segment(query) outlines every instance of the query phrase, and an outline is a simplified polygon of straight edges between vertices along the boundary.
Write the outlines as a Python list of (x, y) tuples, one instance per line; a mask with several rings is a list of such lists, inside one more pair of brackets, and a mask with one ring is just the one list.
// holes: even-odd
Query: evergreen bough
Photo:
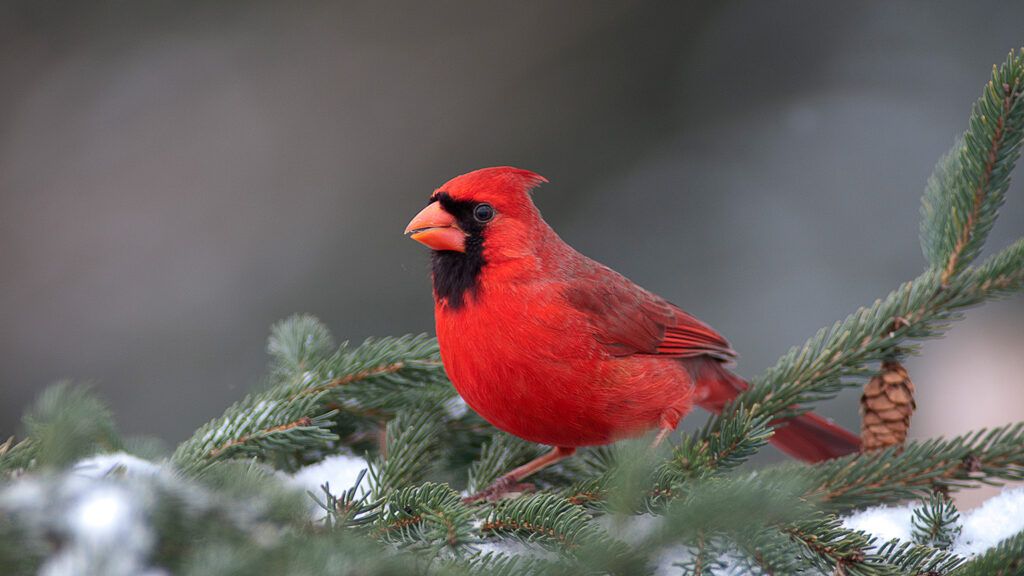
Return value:
[[(478, 491), (510, 468), (536, 456), (541, 448), (499, 432), (461, 406), (441, 367), (436, 342), (425, 336), (374, 339), (355, 347), (335, 345), (326, 326), (310, 316), (294, 316), (274, 326), (267, 346), (271, 358), (266, 385), (234, 404), (184, 442), (150, 475), (113, 470), (88, 486), (125, 493), (149, 523), (140, 561), (179, 574), (649, 574), (669, 546), (686, 550), (674, 569), (681, 574), (1024, 575), (1024, 532), (975, 558), (963, 559), (948, 550), (960, 527), (948, 491), (1024, 478), (1024, 423), (809, 465), (789, 463), (754, 471), (744, 464), (766, 444), (777, 421), (860, 383), (880, 360), (916, 352), (919, 341), (940, 336), (967, 308), (1024, 288), (1024, 238), (982, 262), (976, 262), (1003, 202), (1024, 136), (1024, 56), (1013, 51), (993, 75), (973, 109), (966, 132), (938, 164), (924, 194), (920, 237), (928, 268), (916, 278), (794, 347), (704, 427), (660, 453), (630, 442), (592, 449), (536, 476), (537, 491), (497, 503), (464, 503), (458, 490)], [(73, 487), (83, 482), (69, 466), (85, 456), (146, 445), (119, 439), (108, 408), (85, 388), (62, 384), (47, 390), (25, 418), (26, 437), (0, 442), (0, 565), (10, 574), (32, 574), (57, 556), (95, 572), (126, 566), (96, 550), (68, 550), (64, 506), (75, 506)], [(838, 515), (868, 506), (915, 499), (914, 542), (884, 542), (843, 526)], [(283, 483), (279, 475), (337, 453), (363, 454), (369, 465), (355, 486), (323, 486), (318, 493), (302, 494)]]

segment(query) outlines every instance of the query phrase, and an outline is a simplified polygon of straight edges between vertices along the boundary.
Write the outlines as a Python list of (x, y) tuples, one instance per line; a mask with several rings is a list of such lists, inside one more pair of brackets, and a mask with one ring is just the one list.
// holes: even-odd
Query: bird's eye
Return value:
[(495, 211), (492, 206), (486, 203), (482, 203), (475, 206), (473, 214), (475, 219), (479, 222), (488, 222), (494, 217)]

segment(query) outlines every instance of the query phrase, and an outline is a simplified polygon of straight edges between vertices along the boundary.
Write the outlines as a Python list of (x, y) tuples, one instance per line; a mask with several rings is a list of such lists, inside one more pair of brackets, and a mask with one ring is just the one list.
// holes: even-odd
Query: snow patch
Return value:
[(1003, 491), (998, 495), (989, 499), (962, 519), (963, 530), (953, 547), (954, 552), (967, 556), (976, 555), (996, 546), (1000, 542), (1024, 529), (1024, 488), (1016, 488)]
[(154, 463), (123, 452), (117, 452), (108, 454), (96, 455), (82, 460), (75, 464), (72, 470), (75, 475), (96, 479), (116, 473), (122, 473), (128, 476), (152, 476), (161, 472), (161, 467)]
[(843, 519), (843, 526), (849, 529), (862, 531), (877, 537), (883, 542), (894, 539), (909, 542), (912, 538), (912, 524), (913, 510), (917, 507), (916, 503), (903, 506), (882, 506), (870, 508), (854, 514)]
[(35, 508), (40, 506), (47, 500), (48, 496), (41, 483), (25, 480), (21, 480), (13, 483), (0, 492), (0, 509), (5, 509), (14, 512)]
[(0, 514), (9, 513), (31, 531), (41, 534), (54, 534), (61, 544), (51, 556), (45, 560), (37, 573), (42, 576), (70, 576), (84, 574), (103, 574), (113, 576), (155, 576), (162, 573), (149, 569), (147, 561), (156, 538), (143, 510), (147, 500), (118, 480), (100, 477), (95, 478), (70, 474), (56, 480), (26, 478), (15, 483), (0, 494)]
[(546, 551), (536, 546), (531, 546), (520, 540), (513, 538), (508, 538), (498, 541), (488, 541), (476, 543), (473, 546), (481, 555), (490, 553), (495, 554), (501, 554), (511, 556), (527, 556), (543, 558), (555, 558), (554, 554)]
[[(964, 528), (952, 548), (952, 552), (965, 557), (972, 557), (998, 545), (1001, 541), (1024, 530), (1024, 488), (1006, 489), (988, 500), (980, 507), (961, 515), (960, 524)], [(870, 508), (843, 518), (843, 525), (849, 529), (860, 530), (877, 537), (883, 542), (894, 539), (906, 542), (912, 541), (912, 526), (913, 510), (921, 505), (916, 503), (903, 506), (882, 506)]]
[[(656, 564), (655, 576), (678, 576), (681, 572), (680, 566), (693, 561), (693, 552), (685, 546), (677, 545), (665, 549), (659, 557)], [(711, 565), (710, 571), (713, 576), (748, 576), (750, 573), (746, 562), (730, 555), (726, 555)]]
[(129, 500), (125, 490), (111, 486), (101, 486), (91, 490), (70, 509), (68, 515), (68, 525), (76, 536), (97, 546), (109, 546), (117, 541), (121, 527), (129, 525), (134, 519), (135, 511)]
[(450, 419), (456, 420), (462, 418), (468, 412), (468, 406), (464, 400), (459, 396), (455, 396), (447, 401), (445, 404), (445, 409)]
[(352, 455), (340, 454), (326, 458), (318, 463), (307, 466), (295, 472), (288, 481), (291, 485), (302, 488), (318, 496), (322, 495), (321, 486), (326, 483), (330, 484), (332, 493), (337, 494), (352, 487), (355, 483), (361, 471), (369, 468), (365, 459)]

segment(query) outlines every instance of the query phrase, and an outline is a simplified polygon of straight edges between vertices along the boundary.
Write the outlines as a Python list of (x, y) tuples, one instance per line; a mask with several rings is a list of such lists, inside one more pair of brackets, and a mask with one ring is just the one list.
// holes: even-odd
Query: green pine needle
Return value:
[(992, 77), (972, 110), (968, 129), (949, 153), (943, 157), (929, 181), (922, 201), (921, 242), (924, 253), (931, 266), (941, 271), (940, 282), (945, 285), (977, 257), (1004, 201), (1013, 168), (1019, 155), (1024, 131), (1024, 53), (1011, 52), (1002, 67), (993, 67)]
[(951, 438), (910, 442), (900, 452), (892, 448), (877, 452), (849, 456), (810, 466), (783, 466), (764, 473), (786, 477), (803, 477), (815, 487), (807, 494), (833, 510), (846, 511), (861, 506), (881, 504), (927, 496), (936, 485), (952, 490), (987, 484), (998, 484), (1002, 480), (1024, 480), (1024, 422)]
[(939, 490), (931, 494), (927, 499), (922, 501), (922, 505), (914, 509), (912, 520), (914, 542), (920, 545), (929, 546), (944, 550), (949, 550), (960, 533), (962, 528), (959, 523), (960, 516), (953, 501)]
[(122, 441), (116, 430), (112, 414), (107, 405), (94, 396), (88, 386), (75, 386), (68, 382), (62, 382), (47, 388), (38, 398), (23, 420), (27, 435), (26, 439), (17, 444), (9, 439), (0, 449), (0, 476), (39, 467), (48, 468), (62, 468), (95, 453), (116, 451), (122, 449)]
[(400, 413), (386, 425), (386, 449), (377, 462), (372, 464), (369, 471), (373, 495), (380, 497), (424, 480), (436, 463), (440, 448), (438, 441), (441, 435), (441, 424), (437, 410), (424, 406), (416, 406)]
[(997, 546), (987, 551), (976, 558), (966, 563), (949, 576), (1024, 576), (1024, 531), (1004, 540)]

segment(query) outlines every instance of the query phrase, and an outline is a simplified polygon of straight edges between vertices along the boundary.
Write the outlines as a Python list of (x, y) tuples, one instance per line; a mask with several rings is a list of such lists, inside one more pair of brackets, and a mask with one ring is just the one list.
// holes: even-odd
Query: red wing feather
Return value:
[(607, 267), (597, 265), (593, 269), (575, 279), (568, 288), (567, 295), (570, 304), (587, 314), (596, 339), (613, 356), (626, 356), (640, 354), (685, 358), (707, 355), (723, 360), (731, 360), (737, 356), (725, 339), (712, 328), (665, 300), (645, 290)]

